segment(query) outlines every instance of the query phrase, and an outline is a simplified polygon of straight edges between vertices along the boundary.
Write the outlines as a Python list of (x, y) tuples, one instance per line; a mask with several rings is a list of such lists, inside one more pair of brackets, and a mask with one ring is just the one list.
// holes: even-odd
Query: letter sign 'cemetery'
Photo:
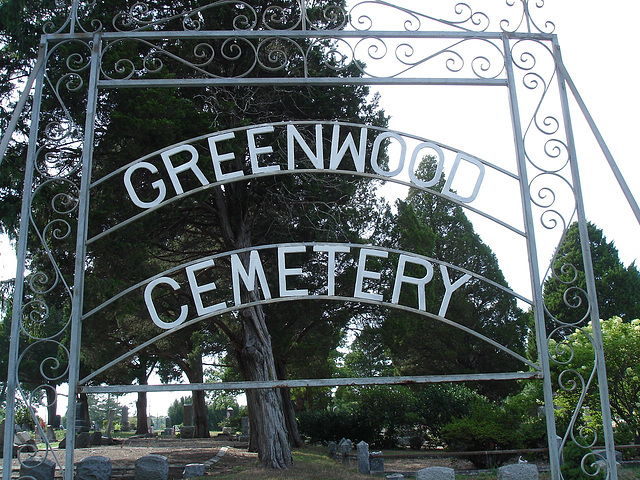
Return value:
[[(225, 310), (231, 305), (241, 308), (240, 290), (241, 284), (250, 291), (259, 288), (265, 301), (274, 298), (303, 298), (312, 295), (307, 288), (290, 288), (289, 281), (296, 279), (303, 279), (308, 274), (292, 262), (293, 254), (313, 254), (325, 256), (327, 266), (323, 292), (314, 295), (329, 297), (335, 297), (336, 271), (336, 255), (353, 254), (357, 260), (355, 267), (356, 275), (351, 298), (379, 302), (386, 301), (381, 294), (375, 292), (380, 289), (380, 273), (367, 267), (367, 260), (372, 257), (388, 259), (389, 251), (375, 248), (337, 244), (315, 244), (309, 246), (301, 244), (276, 247), (277, 265), (277, 278), (268, 283), (260, 254), (266, 250), (250, 250), (249, 266), (246, 270), (237, 253), (230, 254), (230, 272), (233, 300), (226, 300), (215, 303), (207, 303), (205, 295), (218, 289), (214, 282), (199, 284), (195, 273), (214, 266), (214, 259), (208, 259), (186, 266), (184, 270), (188, 279), (188, 292), (196, 308), (196, 316), (206, 316)], [(398, 305), (401, 290), (405, 285), (417, 289), (418, 301), (417, 308), (426, 313), (425, 286), (434, 279), (434, 261), (414, 254), (400, 253), (397, 260), (391, 298), (386, 300), (390, 304)], [(178, 293), (182, 288), (179, 282), (170, 277), (155, 278), (144, 289), (144, 298), (151, 320), (162, 329), (169, 329), (184, 323), (188, 318), (188, 305), (181, 305), (179, 317), (175, 319), (162, 319), (154, 304), (153, 291), (160, 286), (169, 287)], [(450, 278), (450, 267), (441, 263), (437, 266), (444, 289), (444, 293), (437, 315), (445, 318), (452, 293), (473, 277), (468, 273), (457, 274), (459, 278), (452, 282)], [(409, 265), (418, 265), (423, 268), (424, 274), (418, 277), (408, 275), (405, 268)], [(277, 289), (272, 293), (269, 284), (277, 285)]]

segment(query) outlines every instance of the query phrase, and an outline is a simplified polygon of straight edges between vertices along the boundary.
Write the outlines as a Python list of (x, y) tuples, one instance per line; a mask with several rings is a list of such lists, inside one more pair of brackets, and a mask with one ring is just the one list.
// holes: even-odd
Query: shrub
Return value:
[[(478, 400), (473, 403), (471, 415), (461, 418), (455, 419), (441, 429), (441, 436), (450, 450), (457, 451), (485, 451), (520, 448), (522, 444), (522, 438), (519, 429), (519, 418), (507, 411), (502, 407), (491, 403), (487, 400)], [(500, 465), (507, 460), (508, 456), (497, 453), (484, 455), (470, 455), (466, 458), (479, 468), (492, 468)]]
[(369, 423), (367, 419), (357, 413), (352, 413), (342, 410), (330, 411), (332, 410), (313, 410), (300, 413), (298, 417), (299, 428), (300, 434), (307, 437), (313, 442), (320, 442), (337, 441), (343, 438), (348, 438), (355, 442), (364, 441), (370, 443), (374, 441), (377, 435), (377, 430)]
[(562, 454), (563, 456), (563, 465), (561, 466), (561, 470), (564, 480), (602, 480), (605, 478), (603, 472), (594, 475), (598, 467), (591, 467), (593, 456), (589, 457), (585, 462), (585, 467), (588, 473), (583, 472), (581, 465), (583, 457), (589, 452), (573, 442), (569, 442), (564, 446)]

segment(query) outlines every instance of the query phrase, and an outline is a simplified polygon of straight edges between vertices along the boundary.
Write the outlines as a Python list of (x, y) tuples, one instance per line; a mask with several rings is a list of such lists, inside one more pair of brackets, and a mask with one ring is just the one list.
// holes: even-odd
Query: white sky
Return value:
[[(546, 0), (545, 17), (554, 22), (566, 67), (594, 119), (637, 201), (640, 201), (640, 161), (636, 144), (640, 125), (640, 91), (636, 85), (640, 74), (640, 67), (636, 59), (638, 45), (636, 20), (640, 17), (640, 3), (627, 0), (610, 0), (605, 3), (592, 0)], [(392, 116), (391, 128), (427, 137), (484, 157), (494, 154), (492, 143), (478, 145), (476, 152), (464, 144), (475, 136), (491, 138), (491, 122), (483, 122), (481, 117), (465, 114), (468, 105), (489, 117), (492, 112), (492, 102), (482, 104), (483, 100), (491, 99), (493, 94), (461, 93), (443, 93), (437, 106), (424, 110), (408, 88), (398, 98), (392, 93), (382, 97), (382, 105)], [(606, 162), (577, 110), (573, 109), (572, 118), (578, 151), (586, 210), (589, 220), (605, 231), (608, 240), (613, 240), (625, 266), (640, 258), (640, 227), (618, 188)], [(495, 250), (507, 279), (515, 289), (528, 284), (526, 269), (509, 260), (510, 248), (498, 245), (501, 241), (486, 240)], [(0, 237), (0, 278), (9, 278), (15, 275), (15, 255), (8, 247), (6, 239)], [(163, 415), (174, 399), (186, 394), (153, 394), (149, 401), (152, 415)], [(479, 230), (484, 239), (490, 233)], [(423, 0), (415, 0), (416, 5), (423, 5)], [(497, 153), (502, 148), (495, 146)]]

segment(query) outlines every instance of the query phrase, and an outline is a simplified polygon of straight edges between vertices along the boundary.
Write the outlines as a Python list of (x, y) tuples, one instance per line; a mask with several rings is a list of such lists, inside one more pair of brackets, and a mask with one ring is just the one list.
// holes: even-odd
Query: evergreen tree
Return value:
[[(520, 369), (524, 366), (518, 359), (500, 352), (494, 346), (449, 325), (421, 316), (391, 309), (376, 325), (378, 335), (395, 368), (403, 375), (415, 375), (461, 373), (485, 373)], [(494, 254), (474, 230), (462, 208), (443, 198), (427, 192), (415, 190), (410, 191), (405, 201), (398, 201), (396, 218), (389, 218), (392, 227), (382, 226), (391, 230), (390, 245), (401, 250), (413, 252), (463, 268), (500, 285), (508, 287)], [(503, 290), (477, 279), (471, 279), (453, 293), (446, 314), (446, 318), (480, 333), (519, 354), (523, 354), (526, 329), (521, 310), (517, 307), (515, 298)], [(435, 267), (432, 281), (425, 286), (425, 307), (427, 312), (438, 315), (446, 291), (439, 269)], [(503, 382), (484, 382), (477, 387), (486, 395), (504, 396), (516, 386)], [(417, 289), (412, 285), (401, 288), (399, 304), (418, 307)], [(417, 173), (423, 179), (432, 178), (436, 170), (434, 159), (427, 157), (419, 166)], [(416, 271), (408, 273), (418, 278), (424, 275), (423, 267), (415, 265)], [(438, 184), (441, 191), (445, 181), (443, 175)], [(388, 275), (396, 275), (392, 269)]]
[[(640, 273), (634, 263), (625, 268), (619, 258), (618, 252), (613, 242), (608, 242), (602, 230), (591, 223), (587, 223), (590, 246), (600, 318), (612, 318), (618, 316), (627, 322), (640, 317)], [(562, 323), (577, 324), (588, 315), (589, 302), (586, 297), (586, 284), (578, 223), (573, 223), (568, 229), (557, 251), (554, 262), (554, 275), (545, 280), (543, 293), (545, 304), (550, 314)]]

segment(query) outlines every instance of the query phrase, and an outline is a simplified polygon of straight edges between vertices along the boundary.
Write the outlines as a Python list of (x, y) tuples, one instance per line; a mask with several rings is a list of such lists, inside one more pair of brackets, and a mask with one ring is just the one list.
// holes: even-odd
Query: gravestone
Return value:
[(134, 468), (134, 480), (168, 480), (169, 467), (167, 458), (164, 456), (156, 454), (151, 454), (142, 457), (136, 460)]
[(439, 467), (430, 467), (423, 469), (419, 470), (416, 475), (416, 480), (455, 480), (455, 476), (454, 469), (446, 467)]
[(130, 431), (129, 414), (128, 408), (129, 407), (125, 406), (122, 408), (121, 417), (121, 431), (125, 432)]
[(384, 459), (381, 451), (377, 452), (371, 452), (370, 457), (370, 467), (371, 473), (379, 473), (384, 472)]
[(366, 442), (362, 441), (357, 444), (358, 464), (358, 469), (360, 473), (365, 474), (369, 474), (371, 470), (370, 465), (369, 446)]
[(328, 452), (329, 456), (333, 456), (337, 454), (338, 450), (337, 443), (334, 441), (330, 441), (328, 444)]
[(193, 424), (194, 419), (193, 406), (192, 404), (184, 404), (183, 409), (183, 425), (180, 430), (180, 438), (194, 438), (195, 434), (195, 428)]
[(205, 464), (187, 464), (183, 472), (183, 478), (187, 479), (191, 478), (200, 477), (204, 476), (205, 472)]
[(76, 440), (75, 447), (78, 448), (87, 448), (89, 445), (91, 440), (91, 436), (88, 432), (84, 432), (77, 435)]
[(52, 460), (44, 459), (42, 461), (32, 460), (25, 460), (20, 467), (20, 478), (27, 478), (35, 480), (54, 480), (56, 465)]
[(193, 426), (194, 424), (194, 416), (193, 405), (191, 404), (184, 404), (183, 409), (183, 425), (188, 426)]
[(61, 415), (56, 415), (53, 419), (51, 426), (54, 429), (60, 429), (61, 427)]
[(247, 416), (241, 418), (241, 431), (242, 435), (250, 435), (250, 421), (249, 417), (245, 417)]
[(49, 443), (56, 442), (57, 440), (55, 432), (54, 427), (50, 426), (47, 426), (46, 429), (46, 436)]
[(99, 431), (94, 431), (90, 436), (88, 441), (88, 445), (91, 446), (101, 446), (102, 444), (102, 433)]
[(241, 442), (248, 442), (250, 438), (250, 421), (249, 417), (245, 416), (241, 418), (241, 434), (238, 439)]
[(342, 464), (350, 464), (350, 458), (349, 456), (351, 452), (352, 448), (352, 441), (348, 439), (343, 438), (338, 444), (339, 452), (342, 458)]
[(83, 459), (77, 463), (75, 480), (111, 480), (112, 470), (111, 461), (109, 458), (102, 456), (91, 456)]
[(538, 480), (538, 469), (535, 464), (525, 463), (520, 463), (516, 464), (508, 465), (498, 468), (498, 480)]
[(106, 428), (106, 437), (110, 439), (112, 438), (112, 433), (114, 420), (115, 412), (114, 410), (110, 409), (108, 412), (108, 416)]
[(76, 418), (75, 431), (76, 433), (81, 432), (89, 432), (89, 426), (88, 421), (85, 417), (85, 407), (83, 402), (78, 402), (75, 407), (76, 409)]
[(385, 476), (386, 480), (404, 480), (404, 475), (399, 473), (392, 473), (394, 474), (389, 474)]
[[(598, 449), (600, 450), (594, 450), (593, 452), (596, 461), (606, 461), (606, 450), (602, 449)], [(616, 450), (615, 453), (615, 458), (616, 462), (622, 462), (623, 459), (622, 452)]]

